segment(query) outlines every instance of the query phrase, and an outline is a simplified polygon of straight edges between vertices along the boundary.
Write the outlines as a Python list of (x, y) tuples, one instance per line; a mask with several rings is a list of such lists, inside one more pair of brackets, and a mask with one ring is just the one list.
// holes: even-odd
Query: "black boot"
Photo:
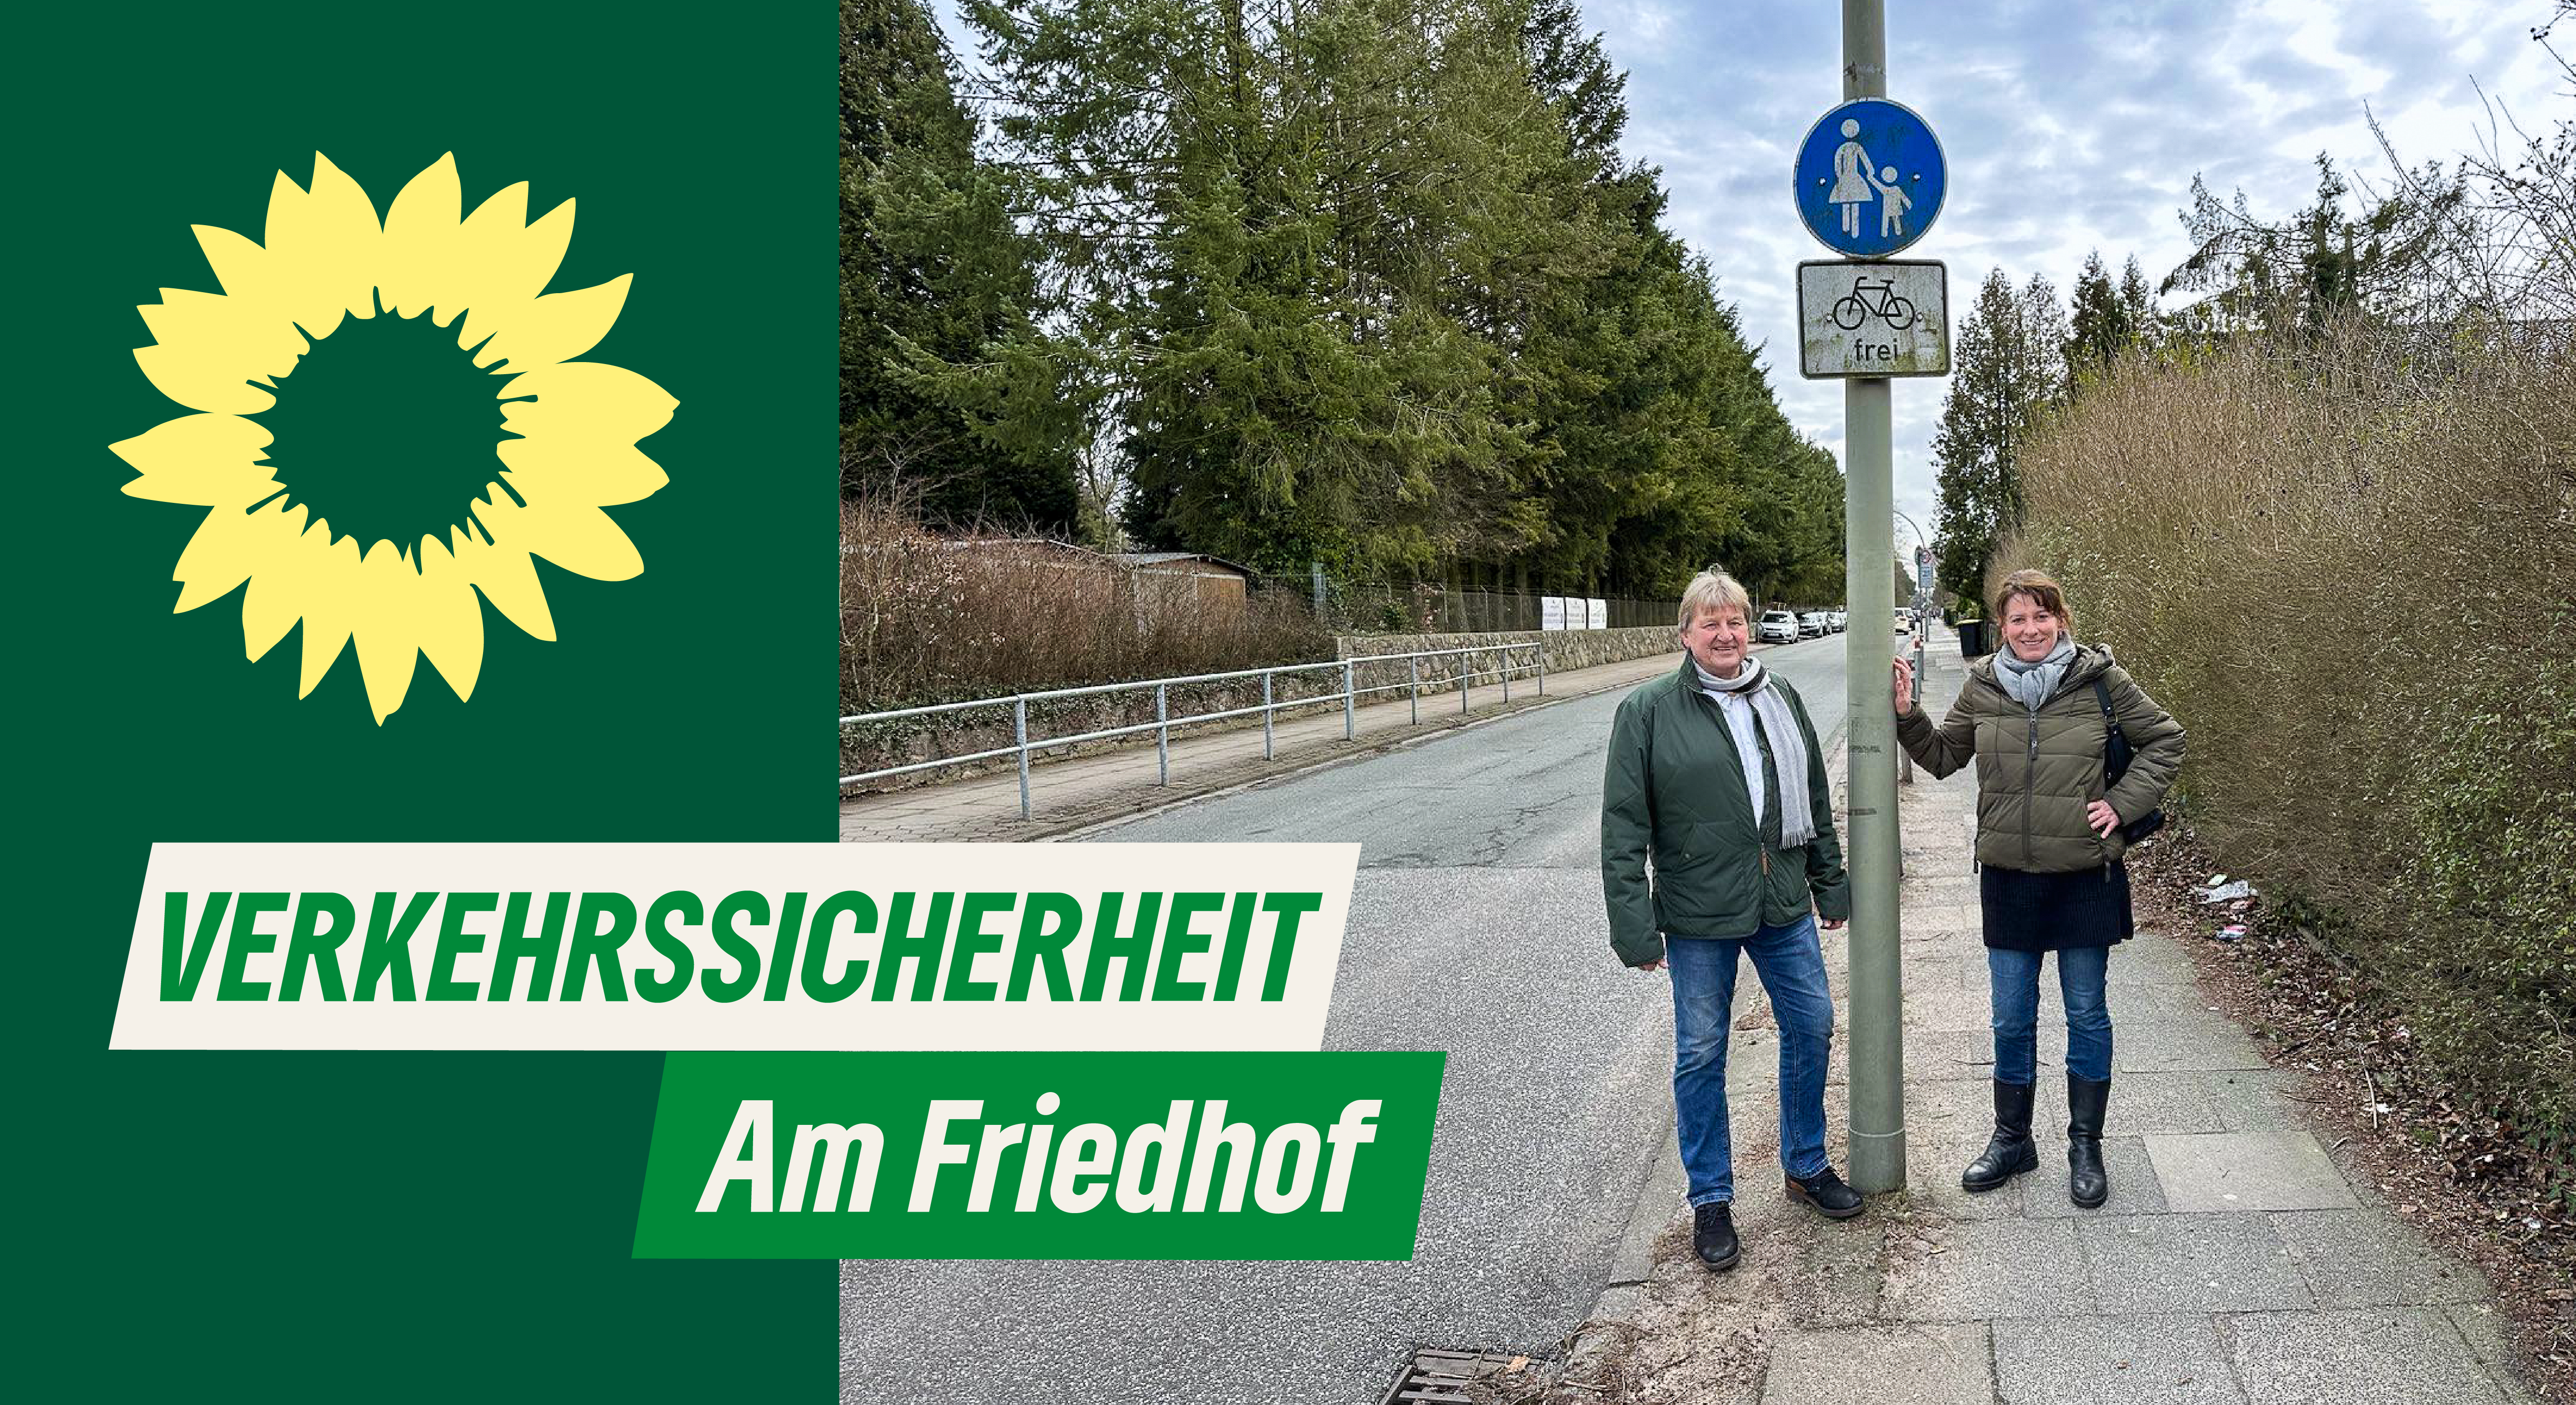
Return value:
[(2068, 1128), (2070, 1173), (2070, 1198), (2076, 1207), (2090, 1209), (2100, 1207), (2107, 1199), (2108, 1183), (2100, 1146), (2110, 1082), (2088, 1080), (2070, 1072), (2067, 1078), (2070, 1119)]
[(1694, 1207), (1693, 1249), (1711, 1271), (1723, 1271), (1734, 1267), (1740, 1256), (1739, 1240), (1731, 1219), (1731, 1209), (1727, 1202), (1713, 1202)]
[(2002, 1188), (2015, 1175), (2037, 1169), (2038, 1163), (2035, 1142), (2030, 1133), (2034, 1085), (1992, 1081), (1995, 1128), (1986, 1150), (1961, 1173), (1962, 1188), (1973, 1193)]

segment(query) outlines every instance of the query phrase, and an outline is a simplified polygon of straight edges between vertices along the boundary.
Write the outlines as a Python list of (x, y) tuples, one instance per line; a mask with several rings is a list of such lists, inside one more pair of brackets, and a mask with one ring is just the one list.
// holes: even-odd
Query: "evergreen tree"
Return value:
[(2363, 194), (2357, 214), (2350, 210), (2352, 191), (2328, 154), (2317, 156), (2318, 182), (2308, 205), (2281, 222), (2256, 219), (2242, 189), (2222, 204), (2196, 175), (2191, 186), (2192, 208), (2180, 216), (2194, 251), (2161, 285), (2161, 291), (2190, 290), (2206, 295), (2180, 314), (2190, 329), (2208, 336), (2254, 329), (2308, 336), (2340, 316), (2391, 316), (2419, 302), (2427, 272), (2439, 260), (2468, 196), (2461, 171), (2445, 176), (2435, 168), (2406, 172), (2389, 192)]
[(841, 415), (844, 492), (882, 494), (914, 505), (934, 520), (994, 519), (1062, 531), (1075, 520), (1074, 459), (1086, 430), (1058, 385), (1056, 352), (1030, 320), (1037, 293), (1029, 249), (1010, 220), (1001, 183), (975, 159), (976, 123), (954, 97), (948, 53), (924, 0), (843, 0), (842, 129)]
[(1341, 573), (1525, 578), (1539, 590), (1663, 592), (1712, 559), (1840, 580), (1840, 480), (1830, 457), (1791, 430), (1705, 267), (1663, 228), (1659, 174), (1620, 159), (1624, 84), (1570, 0), (970, 0), (966, 11), (1010, 104), (1000, 120), (1018, 192), (1097, 380), (1123, 478), (1122, 520), (1138, 539), (1293, 571), (1320, 560)]
[(2126, 261), (2116, 296), (2132, 343), (2152, 349), (2161, 343), (2164, 333), (2163, 319), (2156, 305), (2154, 290), (2149, 284), (2136, 256), (2132, 253)]
[(1937, 469), (1939, 520), (1935, 543), (1937, 576), (1965, 596), (1981, 596), (1987, 565), (2002, 534), (2020, 524), (2025, 512), (2016, 456), (2042, 414), (2063, 396), (2066, 380), (2065, 348), (2072, 337), (2052, 286), (2038, 276), (2017, 293), (2000, 268), (1988, 274), (1960, 331), (1952, 380), (1932, 446)]
[(2128, 307), (2113, 284), (2098, 250), (2089, 252), (2072, 289), (2071, 336), (2063, 348), (2069, 385), (2105, 371), (2136, 338)]

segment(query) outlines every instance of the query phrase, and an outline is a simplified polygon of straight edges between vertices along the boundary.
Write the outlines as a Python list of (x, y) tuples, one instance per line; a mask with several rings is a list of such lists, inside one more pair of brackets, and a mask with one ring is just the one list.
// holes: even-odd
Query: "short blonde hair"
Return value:
[(2056, 617), (2065, 633), (2073, 635), (2074, 622), (2060, 583), (2044, 572), (2034, 569), (2020, 569), (2007, 575), (1998, 590), (1994, 602), (1994, 617), (1999, 623), (2007, 612), (2010, 602), (2017, 596), (2028, 597), (2035, 607)]
[(1750, 595), (1736, 579), (1722, 570), (1712, 567), (1701, 572), (1689, 583), (1680, 602), (1676, 629), (1686, 629), (1703, 611), (1733, 609), (1750, 623), (1752, 613)]

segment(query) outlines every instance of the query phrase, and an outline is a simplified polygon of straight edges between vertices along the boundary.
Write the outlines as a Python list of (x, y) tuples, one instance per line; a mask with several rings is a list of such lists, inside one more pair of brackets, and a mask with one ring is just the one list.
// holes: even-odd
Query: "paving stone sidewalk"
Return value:
[[(2051, 966), (2043, 973), (2038, 1107), (2042, 1169), (1984, 1196), (1961, 1192), (1957, 1172), (1983, 1146), (1991, 1121), (1987, 984), (1969, 856), (1976, 782), (1968, 771), (1939, 782), (1920, 772), (1901, 800), (1907, 874), (1902, 893), (1910, 1188), (1847, 1226), (1819, 1226), (1819, 1241), (1851, 1231), (1878, 1248), (1874, 1297), (1863, 1273), (1838, 1314), (1799, 1313), (1768, 1338), (1768, 1359), (1753, 1386), (1764, 1405), (1869, 1402), (2024, 1402), (2396, 1405), (2519, 1405), (2532, 1399), (2510, 1375), (2490, 1289), (2474, 1267), (2442, 1257), (2310, 1129), (2286, 1074), (2267, 1068), (2245, 1033), (2200, 997), (2185, 933), (2147, 932), (2116, 950), (2109, 973), (2116, 1056), (2104, 1145), (2114, 1193), (2099, 1211), (2078, 1211), (2066, 1199), (2063, 1016)], [(1934, 641), (1926, 703), (1944, 710), (1965, 677), (1954, 639)], [(1843, 953), (1827, 944), (1839, 987)], [(1767, 1061), (1737, 1054), (1768, 1080)]]
[(1265, 759), (1261, 727), (1197, 728), (1174, 737), (1170, 749), (1170, 785), (1158, 785), (1158, 757), (1150, 733), (1134, 746), (1032, 766), (1030, 819), (1021, 819), (1017, 771), (843, 799), (839, 837), (846, 842), (1014, 841), (1044, 838), (1157, 808), (1164, 804), (1404, 744), (1415, 738), (1558, 701), (1633, 685), (1678, 667), (1676, 652), (1547, 675), (1542, 697), (1537, 679), (1520, 675), (1505, 689), (1499, 681), (1480, 681), (1471, 689), (1463, 713), (1457, 692), (1424, 693), (1417, 707), (1403, 697), (1356, 708), (1352, 739), (1346, 740), (1340, 710), (1276, 722), (1270, 756)]

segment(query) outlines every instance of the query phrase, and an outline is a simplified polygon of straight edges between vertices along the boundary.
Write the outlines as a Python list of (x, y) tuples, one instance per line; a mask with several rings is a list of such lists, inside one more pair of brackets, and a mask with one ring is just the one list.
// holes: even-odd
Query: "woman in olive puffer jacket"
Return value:
[[(1972, 664), (1962, 693), (1937, 728), (1914, 703), (1912, 670), (1899, 658), (1894, 687), (1898, 739), (1919, 764), (1942, 777), (1975, 760), (1978, 782), (1976, 857), (1990, 977), (1995, 1056), (1993, 1137), (1961, 1177), (1967, 1191), (1994, 1190), (2039, 1164), (2031, 1131), (2038, 975), (2043, 956), (2054, 951), (2068, 1024), (2069, 1196), (2081, 1208), (2101, 1206), (2109, 1193), (2099, 1145), (2109, 1089), (2113, 1033), (2105, 993), (2109, 947), (2134, 935), (2122, 829), (2156, 809), (2184, 757), (2184, 732), (2104, 650), (2075, 644), (2061, 586), (2045, 574), (2024, 569), (2008, 576), (1994, 605), (2005, 648)], [(2105, 748), (2113, 718), (2134, 751), (2117, 784), (2105, 785)]]

